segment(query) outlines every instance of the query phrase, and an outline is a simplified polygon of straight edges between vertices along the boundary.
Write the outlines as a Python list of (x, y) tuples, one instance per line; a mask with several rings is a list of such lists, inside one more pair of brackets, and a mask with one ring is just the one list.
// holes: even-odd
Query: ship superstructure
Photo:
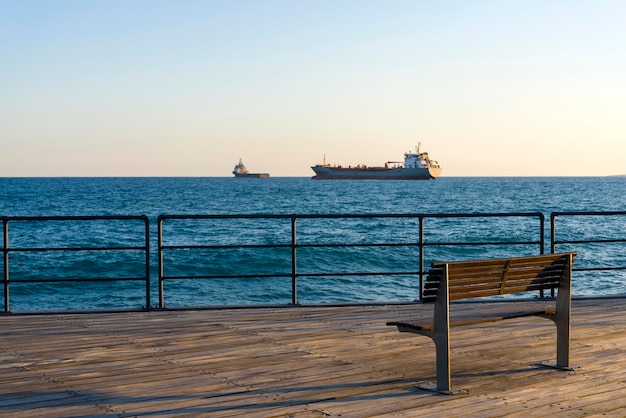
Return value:
[(233, 172), (236, 178), (268, 178), (270, 177), (269, 173), (250, 173), (246, 167), (243, 163), (241, 157), (238, 164), (234, 167)]

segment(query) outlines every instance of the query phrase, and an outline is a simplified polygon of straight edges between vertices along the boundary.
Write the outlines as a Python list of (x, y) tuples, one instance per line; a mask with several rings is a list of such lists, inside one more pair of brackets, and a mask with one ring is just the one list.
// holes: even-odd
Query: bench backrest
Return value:
[(441, 262), (432, 263), (426, 280), (424, 284), (423, 297), (423, 302), (435, 302), (440, 281), (447, 269), (449, 300), (455, 300), (542, 290), (558, 289), (561, 278), (571, 273), (571, 263), (577, 253), (558, 253), (545, 255), (469, 261)]

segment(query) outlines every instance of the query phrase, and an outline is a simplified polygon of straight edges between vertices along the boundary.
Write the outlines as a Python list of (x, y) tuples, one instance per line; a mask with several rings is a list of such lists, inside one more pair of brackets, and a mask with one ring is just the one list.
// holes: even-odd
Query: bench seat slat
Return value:
[[(511, 266), (508, 270), (510, 273), (531, 274), (535, 272), (539, 274), (548, 274), (552, 273), (555, 274), (563, 270), (563, 264), (551, 264), (549, 265), (536, 265), (527, 267), (521, 266)], [(484, 269), (479, 266), (470, 269), (466, 268), (461, 268), (455, 265), (454, 266), (454, 270), (450, 273), (453, 277), (456, 276), (485, 276), (492, 275), (494, 276), (501, 275), (507, 268), (491, 269)], [(443, 274), (443, 270), (439, 268), (431, 267), (428, 274), (439, 277)]]
[[(469, 278), (492, 277), (496, 278), (498, 277), (502, 277), (506, 270), (506, 275), (517, 276), (550, 276), (559, 275), (562, 271), (562, 266), (552, 266), (548, 267), (535, 267), (528, 269), (519, 269), (515, 268), (496, 270), (486, 270), (480, 271), (474, 270), (468, 271), (455, 269), (449, 273), (449, 279), (460, 278)], [(437, 277), (441, 277), (441, 274), (436, 274)]]
[[(502, 279), (485, 278), (484, 280), (477, 279), (471, 278), (473, 279), (457, 279), (449, 280), (449, 288), (458, 288), (482, 285), (487, 286), (501, 287)], [(524, 276), (526, 277), (519, 276), (514, 277), (509, 277), (506, 281), (507, 285), (509, 283), (516, 285), (526, 283), (552, 285), (559, 282), (560, 277), (550, 276), (544, 277)], [(429, 285), (428, 288), (432, 288), (434, 286)]]
[[(506, 281), (504, 289), (506, 290), (502, 293), (518, 293), (520, 288), (529, 287), (536, 289), (542, 288), (547, 289), (558, 286), (558, 280), (552, 280), (534, 279), (529, 279), (518, 280), (510, 281)], [(456, 282), (450, 283), (449, 290), (450, 294), (459, 292), (463, 292), (467, 290), (493, 289), (500, 290), (501, 288), (501, 282), (491, 282), (483, 283), (476, 281), (477, 282), (461, 283)]]
[[(543, 309), (529, 311), (525, 310), (506, 312), (498, 312), (497, 314), (487, 315), (489, 314), (479, 317), (461, 317), (450, 320), (450, 327), (466, 326), (470, 325), (493, 322), (509, 319), (519, 318), (533, 316), (544, 316), (555, 315), (556, 311), (554, 307), (547, 307)], [(402, 329), (400, 331), (407, 332), (432, 331), (434, 328), (434, 322), (414, 322), (395, 321), (391, 322), (388, 322), (387, 325), (394, 325)]]
[[(503, 295), (499, 286), (469, 286), (467, 287), (450, 289), (450, 300), (459, 300), (469, 298), (494, 296)], [(556, 285), (551, 285), (547, 286), (542, 283), (523, 283), (519, 285), (510, 285), (506, 287), (506, 291), (504, 294), (513, 294), (531, 291), (550, 290), (557, 287)], [(425, 303), (434, 302), (436, 297), (436, 289), (429, 289), (424, 291), (424, 296), (423, 298)]]
[[(438, 270), (442, 270), (445, 264), (455, 264), (455, 269), (465, 271), (478, 271), (503, 270), (507, 268), (505, 262), (497, 264), (478, 262), (459, 262), (440, 263), (438, 262), (430, 264), (432, 268)], [(550, 268), (550, 266), (562, 266), (566, 264), (561, 260), (548, 260), (547, 262), (543, 260), (539, 262), (522, 262), (514, 261), (509, 264), (509, 269), (522, 269), (529, 270), (535, 268)]]
[[(499, 266), (483, 266), (479, 264), (472, 266), (459, 266), (455, 265), (455, 272), (463, 274), (470, 274), (474, 272), (484, 273), (487, 272), (500, 272), (508, 269), (505, 265)], [(563, 263), (543, 263), (541, 264), (535, 264), (527, 265), (513, 264), (509, 265), (508, 270), (513, 271), (517, 270), (520, 271), (526, 271), (557, 270), (563, 266)], [(434, 266), (433, 268), (439, 270), (439, 267)]]
[[(543, 266), (557, 263), (562, 265), (566, 262), (557, 258), (551, 259), (538, 259), (537, 256), (528, 256), (526, 257), (520, 257), (496, 259), (478, 260), (457, 261), (447, 262), (433, 262), (431, 267), (442, 268), (446, 264), (453, 264), (458, 268), (474, 267), (478, 266), (481, 268), (486, 268), (496, 266), (501, 266), (502, 268), (506, 265), (507, 261), (511, 260), (513, 266), (518, 266), (526, 268), (532, 266)], [(552, 255), (548, 253), (548, 257)]]
[[(495, 289), (484, 289), (482, 290), (478, 289), (474, 290), (468, 289), (464, 292), (460, 292), (450, 293), (449, 300), (461, 300), (471, 298), (480, 298), (492, 296), (503, 296), (499, 288)], [(545, 290), (544, 286), (524, 286), (526, 287), (513, 288), (509, 288), (506, 294), (512, 294), (523, 293), (529, 291), (534, 291)]]
[[(508, 271), (502, 270), (494, 271), (472, 272), (459, 271), (455, 269), (449, 273), (449, 280), (465, 279), (469, 280), (474, 279), (485, 279), (498, 280), (502, 278), (505, 273), (507, 277), (511, 278), (528, 277), (560, 277), (563, 268), (558, 269), (540, 268), (534, 268), (530, 270), (509, 269)], [(434, 277), (439, 278), (442, 276), (438, 274)]]

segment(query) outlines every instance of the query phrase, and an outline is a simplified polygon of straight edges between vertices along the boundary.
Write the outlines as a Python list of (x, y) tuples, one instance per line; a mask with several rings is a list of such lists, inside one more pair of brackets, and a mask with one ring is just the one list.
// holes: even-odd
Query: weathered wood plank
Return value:
[[(333, 416), (367, 417), (377, 415), (410, 416), (467, 415), (482, 416), (515, 415), (535, 416), (626, 415), (626, 334), (625, 299), (574, 300), (572, 331), (572, 363), (583, 367), (572, 374), (534, 367), (536, 361), (553, 359), (555, 326), (545, 319), (525, 318), (455, 329), (452, 335), (452, 373), (455, 385), (470, 390), (468, 395), (440, 396), (416, 388), (416, 382), (435, 378), (434, 353), (431, 339), (417, 335), (403, 335), (384, 325), (389, 319), (430, 317), (431, 306), (306, 307), (207, 311), (170, 311), (82, 315), (0, 316), (0, 413), (4, 416), (135, 416), (139, 415), (282, 416), (306, 417)], [(453, 307), (465, 314), (475, 309), (493, 310), (490, 304), (461, 303)]]

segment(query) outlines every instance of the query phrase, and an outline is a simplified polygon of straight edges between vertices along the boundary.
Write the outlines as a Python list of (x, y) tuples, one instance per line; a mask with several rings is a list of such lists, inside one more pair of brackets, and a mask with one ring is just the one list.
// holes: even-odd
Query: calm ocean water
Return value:
[[(443, 178), (432, 181), (314, 181), (309, 178), (236, 179), (232, 178), (0, 178), (0, 216), (114, 215), (148, 215), (152, 221), (151, 234), (156, 236), (156, 217), (161, 214), (346, 214), (544, 212), (548, 221), (551, 211), (622, 211), (626, 209), (626, 177), (564, 178)], [(23, 284), (14, 283), (11, 288), (11, 309), (16, 310), (103, 307), (137, 307), (143, 304), (141, 285), (131, 292), (125, 287), (100, 284), (68, 283)], [(290, 286), (278, 280), (265, 280), (251, 286), (217, 281), (195, 281), (178, 284), (168, 302), (174, 305), (198, 305), (240, 303), (289, 303)], [(414, 277), (389, 282), (380, 278), (354, 280), (345, 278), (302, 283), (300, 293), (304, 302), (415, 300)], [(70, 273), (57, 273), (54, 267), (67, 261), (25, 254), (23, 259), (12, 253), (10, 262), (12, 279), (18, 280), (57, 274), (72, 276), (88, 275), (99, 268), (87, 262), (71, 265)], [(576, 277), (575, 294), (626, 294), (626, 274), (621, 271)], [(284, 255), (274, 254), (259, 262), (257, 257), (242, 258), (216, 257), (211, 261), (215, 268), (229, 271), (229, 265), (234, 263), (247, 274), (284, 267)], [(54, 245), (59, 236), (47, 229), (50, 225), (35, 224), (11, 230), (11, 246)], [(356, 254), (352, 257), (330, 251), (321, 259), (302, 260), (306, 267), (324, 271), (329, 265), (349, 271), (357, 270), (364, 260)], [(624, 243), (605, 245), (599, 251), (600, 257), (621, 266), (626, 265), (626, 254)], [(61, 239), (74, 245), (90, 238), (81, 236), (81, 229), (63, 231)], [(610, 237), (625, 237), (624, 217), (606, 228)], [(394, 260), (401, 267), (411, 256), (381, 253), (375, 256)], [(131, 263), (112, 259), (106, 268), (123, 271)], [(575, 230), (596, 229), (605, 219), (596, 219), (587, 225), (576, 225)], [(253, 233), (253, 228), (233, 230), (226, 235), (237, 240), (239, 235)], [(364, 225), (367, 232), (390, 233), (381, 225)], [(195, 263), (206, 263), (206, 257), (196, 260), (190, 258), (187, 269), (193, 271)], [(444, 234), (463, 234), (463, 229), (452, 225)], [(321, 238), (327, 231), (305, 232)], [(156, 237), (150, 245), (156, 248)], [(216, 235), (207, 227), (206, 233)], [(347, 227), (344, 234), (352, 233)]]

